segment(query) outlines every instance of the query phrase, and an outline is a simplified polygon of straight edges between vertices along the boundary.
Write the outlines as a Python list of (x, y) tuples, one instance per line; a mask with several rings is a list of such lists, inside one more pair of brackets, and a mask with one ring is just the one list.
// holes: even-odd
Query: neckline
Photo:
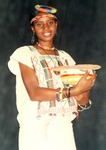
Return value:
[(36, 50), (37, 53), (41, 56), (49, 56), (47, 55), (58, 57), (60, 56), (60, 54), (59, 50), (58, 53), (59, 55), (46, 54), (45, 52), (45, 54), (41, 54), (37, 49), (38, 48), (35, 48), (32, 44), (31, 47)]
[(55, 50), (55, 47), (54, 46), (50, 48), (45, 46), (43, 46), (39, 43), (37, 41), (36, 45), (42, 49), (45, 50), (49, 51), (53, 50), (51, 51)]

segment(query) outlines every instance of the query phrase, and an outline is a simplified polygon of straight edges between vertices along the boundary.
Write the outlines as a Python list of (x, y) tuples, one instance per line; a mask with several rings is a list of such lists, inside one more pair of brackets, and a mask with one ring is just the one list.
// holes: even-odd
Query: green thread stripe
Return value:
[(58, 64), (59, 66), (63, 66), (63, 63), (62, 65), (61, 61), (58, 60)]
[[(47, 86), (49, 88), (53, 88), (52, 74), (51, 73), (48, 65), (46, 61), (44, 60), (39, 61), (41, 62), (42, 67), (43, 67), (46, 80)], [(54, 105), (54, 101), (50, 101), (50, 107), (53, 107)]]

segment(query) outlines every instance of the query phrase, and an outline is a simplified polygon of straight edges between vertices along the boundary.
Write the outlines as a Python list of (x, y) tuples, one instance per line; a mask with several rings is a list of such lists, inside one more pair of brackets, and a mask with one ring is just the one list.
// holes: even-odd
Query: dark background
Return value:
[(16, 108), (15, 99), (15, 77), (10, 73), (8, 69), (7, 64), (9, 57), (13, 52), (17, 48), (21, 46), (30, 44), (30, 41), (32, 34), (30, 30), (28, 17), (30, 9), (36, 4), (41, 4), (52, 5), (58, 9), (59, 27), (58, 33), (59, 35), (59, 41), (55, 44), (59, 49), (63, 49), (67, 52), (76, 60), (77, 64), (79, 63), (83, 64), (85, 63), (94, 64), (98, 64), (102, 66), (101, 70), (97, 71), (98, 76), (94, 87), (91, 92), (91, 99), (93, 103), (92, 107), (90, 110), (80, 113), (79, 120), (74, 120), (74, 128), (76, 141), (78, 150), (106, 150), (106, 90), (105, 92), (106, 84), (106, 62), (105, 64), (106, 56), (106, 0), (44, 0), (7, 0), (2, 0), (0, 3), (0, 150), (17, 150), (18, 126), (16, 119), (17, 112)]

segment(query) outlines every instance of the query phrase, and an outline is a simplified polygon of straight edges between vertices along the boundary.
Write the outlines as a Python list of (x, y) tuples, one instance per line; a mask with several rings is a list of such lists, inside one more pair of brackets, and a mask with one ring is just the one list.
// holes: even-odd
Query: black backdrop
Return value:
[(91, 92), (91, 99), (93, 102), (92, 108), (90, 110), (80, 113), (79, 120), (74, 120), (74, 128), (76, 141), (78, 150), (105, 150), (106, 148), (106, 112), (106, 94), (105, 90), (106, 80), (106, 65), (105, 61), (106, 55), (106, 19), (106, 0), (44, 0), (11, 0), (6, 0), (4, 1), (0, 1), (0, 56), (0, 150), (17, 150), (18, 126), (16, 119), (17, 112), (16, 108), (15, 99), (15, 77), (8, 71), (7, 63), (12, 52), (18, 47), (23, 45), (30, 44), (30, 40), (32, 35), (29, 25), (28, 15), (33, 5), (37, 4), (41, 4), (52, 5), (58, 9), (59, 27), (58, 33), (59, 35), (59, 41), (55, 43), (59, 49), (63, 49), (69, 53), (75, 59), (77, 63), (90, 63), (102, 65), (102, 69), (97, 72), (98, 76), (94, 87)]

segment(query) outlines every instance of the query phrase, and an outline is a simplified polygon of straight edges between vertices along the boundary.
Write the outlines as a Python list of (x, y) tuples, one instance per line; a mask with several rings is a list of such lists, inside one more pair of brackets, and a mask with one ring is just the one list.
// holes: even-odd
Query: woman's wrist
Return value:
[(56, 93), (56, 97), (57, 101), (63, 101), (64, 98), (69, 98), (73, 95), (71, 95), (71, 89), (74, 87), (71, 87), (67, 88), (60, 88), (59, 91), (57, 89)]
[(90, 99), (86, 105), (82, 105), (78, 104), (78, 111), (81, 112), (85, 110), (86, 110), (90, 109), (92, 105), (92, 101)]
[(74, 88), (70, 88), (70, 94), (71, 96), (75, 96), (80, 95), (80, 92), (78, 88), (76, 87), (72, 87)]
[(80, 95), (80, 90), (76, 87), (71, 87), (67, 88), (58, 88), (58, 90), (56, 90), (56, 100), (58, 96), (58, 100), (59, 102), (59, 98), (62, 102), (64, 98), (70, 98), (72, 96), (76, 96)]

